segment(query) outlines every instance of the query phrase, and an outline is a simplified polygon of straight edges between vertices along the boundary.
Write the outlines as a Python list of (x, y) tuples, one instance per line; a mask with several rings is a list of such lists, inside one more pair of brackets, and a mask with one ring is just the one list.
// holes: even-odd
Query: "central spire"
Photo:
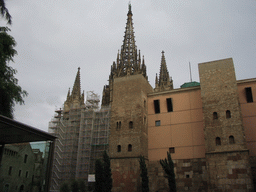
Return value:
[(143, 74), (143, 76), (147, 79), (145, 63), (141, 65), (141, 60), (140, 51), (138, 55), (137, 47), (135, 44), (134, 28), (133, 27), (132, 16), (133, 16), (131, 8), (131, 4), (129, 2), (127, 17), (127, 21), (124, 34), (125, 32), (123, 43), (120, 53), (118, 52), (116, 62), (115, 61), (111, 67), (111, 71), (110, 78), (126, 76), (126, 75)]

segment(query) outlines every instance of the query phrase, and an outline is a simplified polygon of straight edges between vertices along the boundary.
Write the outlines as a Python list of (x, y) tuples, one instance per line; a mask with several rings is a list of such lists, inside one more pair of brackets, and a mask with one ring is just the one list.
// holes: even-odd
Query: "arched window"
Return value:
[(229, 135), (229, 144), (234, 144), (235, 143), (234, 138), (235, 137), (231, 135), (230, 137)]
[(132, 151), (132, 145), (130, 143), (128, 146), (128, 150), (129, 152)]
[(118, 145), (117, 148), (117, 152), (121, 152), (121, 145)]
[(226, 119), (231, 118), (231, 113), (228, 109), (226, 112), (226, 118), (228, 118)]
[(6, 184), (4, 187), (4, 192), (8, 192), (9, 190), (9, 184)]
[(130, 121), (129, 124), (129, 128), (132, 129), (133, 127), (133, 121)]
[(221, 145), (221, 141), (220, 137), (216, 137), (216, 146), (217, 146)]
[(20, 188), (20, 190), (18, 191), (23, 192), (24, 190), (24, 185), (21, 185)]
[(218, 119), (218, 115), (217, 112), (213, 112), (213, 119)]

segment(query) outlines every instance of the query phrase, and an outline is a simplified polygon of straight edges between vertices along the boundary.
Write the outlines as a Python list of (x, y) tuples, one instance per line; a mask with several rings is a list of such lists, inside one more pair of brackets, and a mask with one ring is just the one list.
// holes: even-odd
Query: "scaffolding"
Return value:
[(101, 158), (104, 150), (108, 150), (109, 123), (110, 115), (110, 108), (105, 106), (104, 108), (99, 109), (99, 96), (92, 91), (88, 91), (85, 105), (82, 105), (78, 108), (72, 108), (68, 111), (60, 109), (56, 110), (56, 114), (49, 124), (49, 132), (58, 137), (55, 146), (54, 158), (52, 176), (52, 191), (59, 189), (61, 183), (67, 180), (74, 179), (82, 179), (87, 182), (88, 180), (88, 174), (94, 173), (95, 160)]

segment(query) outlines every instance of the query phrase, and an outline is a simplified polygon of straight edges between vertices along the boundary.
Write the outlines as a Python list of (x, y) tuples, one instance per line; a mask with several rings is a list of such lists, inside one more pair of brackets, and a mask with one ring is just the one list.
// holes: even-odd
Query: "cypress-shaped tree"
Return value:
[(72, 180), (70, 186), (72, 192), (78, 192), (79, 190), (79, 185), (77, 180)]
[(149, 192), (149, 188), (148, 184), (149, 182), (148, 178), (148, 174), (146, 165), (144, 156), (140, 156), (139, 162), (140, 164), (140, 168), (141, 174), (140, 174), (142, 181), (142, 192)]
[(176, 192), (176, 186), (175, 177), (174, 168), (174, 164), (172, 160), (171, 156), (169, 152), (167, 152), (167, 159), (165, 158), (164, 160), (160, 160), (160, 163), (166, 175), (164, 176), (168, 179), (168, 183), (170, 192)]
[(103, 156), (103, 167), (104, 183), (104, 191), (107, 192), (111, 192), (112, 186), (112, 176), (110, 164), (110, 159), (106, 151), (104, 151)]
[(66, 182), (65, 182), (61, 184), (60, 188), (60, 192), (70, 192), (69, 184)]
[(101, 160), (97, 159), (95, 163), (95, 189), (94, 191), (97, 192), (102, 192), (104, 189), (105, 188), (104, 183), (103, 169), (103, 165)]

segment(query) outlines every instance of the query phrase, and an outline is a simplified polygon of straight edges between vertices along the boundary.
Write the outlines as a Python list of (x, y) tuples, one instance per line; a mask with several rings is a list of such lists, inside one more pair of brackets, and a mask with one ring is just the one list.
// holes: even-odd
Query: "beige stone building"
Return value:
[[(56, 183), (71, 177), (62, 178), (65, 174), (64, 168), (57, 168), (65, 165), (67, 169), (63, 159), (67, 158), (73, 162), (73, 177), (88, 180), (88, 173), (93, 173), (93, 165), (91, 160), (93, 143), (88, 144), (91, 138), (100, 145), (106, 146), (93, 149), (97, 154), (94, 159), (99, 158), (102, 151), (107, 149), (110, 156), (113, 182), (112, 192), (132, 192), (141, 190), (141, 184), (139, 162), (139, 156), (143, 155), (147, 160), (150, 187), (150, 191), (168, 191), (168, 185), (159, 161), (165, 158), (168, 151), (171, 153), (175, 166), (176, 182), (178, 191), (254, 191), (254, 185), (256, 181), (256, 131), (255, 127), (256, 123), (256, 79), (236, 80), (235, 71), (232, 58), (203, 63), (199, 64), (199, 70), (200, 82), (191, 82), (185, 83), (178, 89), (173, 89), (173, 81), (168, 72), (164, 51), (160, 63), (160, 73), (156, 77), (155, 88), (149, 85), (144, 58), (135, 44), (131, 5), (129, 5), (124, 39), (120, 52), (118, 51), (116, 60), (111, 67), (109, 78), (109, 84), (104, 86), (102, 98), (101, 110), (107, 112), (104, 118), (103, 127), (99, 129), (92, 126), (82, 124), (89, 121), (86, 115), (90, 110), (94, 115), (94, 111), (84, 105), (83, 94), (80, 93), (80, 84), (75, 83), (72, 94), (68, 93), (67, 100), (64, 105), (64, 109), (59, 111), (57, 127), (53, 128), (55, 134), (59, 131), (59, 137), (66, 138), (59, 141), (59, 148), (56, 153), (55, 171), (53, 177)], [(72, 142), (73, 156), (69, 155), (65, 142)], [(102, 137), (92, 136), (95, 130), (105, 131)], [(73, 140), (68, 137), (70, 130), (74, 131)], [(72, 117), (72, 113), (75, 109), (77, 116)], [(87, 167), (82, 171), (81, 164)], [(90, 122), (96, 122), (99, 120), (92, 119)], [(71, 129), (72, 125), (76, 127)], [(105, 140), (99, 141), (100, 138)]]

